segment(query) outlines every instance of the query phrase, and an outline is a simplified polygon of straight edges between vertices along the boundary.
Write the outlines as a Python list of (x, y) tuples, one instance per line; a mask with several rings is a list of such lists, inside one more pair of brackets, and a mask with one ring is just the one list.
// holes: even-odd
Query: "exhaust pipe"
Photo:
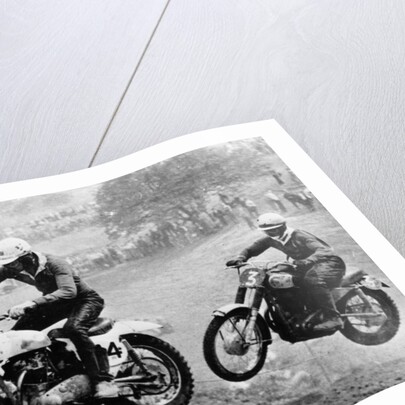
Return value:
[(90, 396), (92, 392), (89, 377), (86, 375), (76, 375), (66, 380), (54, 387), (39, 398), (34, 404), (37, 405), (63, 405), (69, 403), (75, 402), (84, 397)]

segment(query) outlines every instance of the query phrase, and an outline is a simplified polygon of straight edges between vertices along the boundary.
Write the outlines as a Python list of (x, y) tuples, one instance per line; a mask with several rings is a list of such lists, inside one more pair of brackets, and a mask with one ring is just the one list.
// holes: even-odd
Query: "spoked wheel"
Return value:
[[(157, 338), (147, 335), (138, 334), (133, 336), (127, 336), (126, 339), (135, 350), (141, 361), (145, 367), (154, 377), (153, 381), (137, 384), (134, 391), (135, 403), (145, 405), (149, 404), (158, 405), (188, 405), (193, 393), (193, 378), (189, 367), (185, 360), (177, 350), (167, 343)], [(141, 372), (136, 364), (130, 363), (121, 377), (140, 374)]]
[(337, 306), (340, 313), (350, 315), (344, 318), (344, 326), (341, 333), (349, 339), (357, 343), (365, 345), (378, 345), (387, 342), (397, 333), (400, 322), (400, 318), (398, 309), (394, 302), (384, 291), (378, 290), (372, 290), (362, 287), (361, 291), (365, 294), (366, 300), (354, 290), (350, 292), (338, 302)]
[(247, 308), (238, 308), (224, 316), (216, 316), (209, 325), (205, 334), (203, 347), (205, 359), (208, 365), (214, 373), (223, 379), (230, 381), (244, 381), (250, 379), (262, 369), (267, 355), (267, 345), (263, 339), (264, 334), (263, 331), (266, 326), (262, 318), (258, 318), (256, 322), (249, 342), (246, 341), (245, 336), (246, 328), (248, 324), (250, 316), (250, 310)]

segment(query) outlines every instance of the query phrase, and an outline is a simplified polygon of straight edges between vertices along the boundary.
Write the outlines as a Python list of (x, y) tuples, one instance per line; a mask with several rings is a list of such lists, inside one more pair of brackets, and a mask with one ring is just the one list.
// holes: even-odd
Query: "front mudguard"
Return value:
[(246, 308), (250, 309), (249, 307), (243, 304), (239, 304), (236, 303), (232, 304), (228, 304), (221, 307), (213, 311), (213, 316), (225, 316), (232, 311), (233, 311), (239, 308)]
[[(251, 308), (246, 305), (242, 304), (238, 304), (229, 304), (221, 307), (213, 311), (213, 316), (218, 317), (228, 317), (226, 318), (232, 317), (236, 313), (241, 310), (246, 310), (246, 312), (250, 312)], [(262, 315), (258, 312), (256, 322), (259, 328), (262, 335), (263, 340), (266, 345), (272, 344), (272, 338), (270, 330), (265, 320)]]

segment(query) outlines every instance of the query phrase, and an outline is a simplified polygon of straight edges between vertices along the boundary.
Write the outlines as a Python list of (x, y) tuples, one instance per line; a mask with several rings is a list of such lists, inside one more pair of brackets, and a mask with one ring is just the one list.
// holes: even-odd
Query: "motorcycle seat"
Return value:
[(367, 273), (365, 271), (361, 270), (358, 270), (354, 272), (343, 277), (341, 284), (341, 287), (346, 287), (356, 282), (361, 280)]
[(105, 318), (99, 317), (101, 318), (98, 318), (95, 324), (90, 328), (88, 332), (89, 336), (93, 336), (100, 335), (104, 334), (111, 330), (114, 324), (113, 320), (109, 318)]
[[(114, 324), (113, 320), (109, 318), (98, 318), (95, 324), (89, 329), (88, 334), (89, 336), (93, 336), (100, 335), (104, 334), (111, 330)], [(52, 339), (65, 338), (67, 337), (64, 332), (63, 328), (56, 328), (49, 331), (48, 336)]]

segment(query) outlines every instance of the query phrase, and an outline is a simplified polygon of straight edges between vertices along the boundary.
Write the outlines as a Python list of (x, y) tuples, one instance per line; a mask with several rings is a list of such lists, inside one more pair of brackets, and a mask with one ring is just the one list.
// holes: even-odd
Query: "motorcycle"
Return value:
[[(236, 296), (235, 303), (226, 305), (214, 311), (213, 316), (204, 336), (203, 349), (206, 362), (212, 371), (221, 378), (230, 381), (245, 381), (256, 375), (262, 368), (265, 363), (268, 347), (272, 342), (272, 332), (277, 333), (281, 339), (293, 343), (329, 336), (339, 331), (348, 339), (361, 345), (377, 345), (385, 343), (394, 337), (398, 330), (400, 322), (399, 312), (395, 303), (382, 289), (388, 285), (360, 270), (344, 277), (340, 286), (331, 291), (344, 327), (321, 331), (317, 331), (312, 328), (324, 319), (323, 310), (315, 307), (300, 284), (302, 278), (298, 274), (296, 266), (289, 262), (270, 263), (262, 264), (250, 261), (237, 266), (230, 266), (238, 270), (240, 282)], [(243, 265), (247, 267), (241, 272)]]
[[(49, 405), (102, 403), (117, 404), (125, 404), (188, 405), (193, 393), (193, 378), (187, 362), (175, 348), (157, 337), (153, 336), (162, 326), (152, 322), (128, 320), (114, 321), (108, 318), (99, 318), (96, 323), (88, 332), (95, 345), (97, 353), (107, 350), (110, 372), (114, 377), (114, 381), (119, 389), (119, 397), (106, 399), (101, 402), (93, 400), (91, 385), (74, 346), (70, 340), (63, 336), (63, 320), (42, 331), (23, 330), (0, 332), (0, 389), (4, 392), (0, 396), (0, 405)], [(6, 319), (9, 315), (2, 315), (0, 320)]]

